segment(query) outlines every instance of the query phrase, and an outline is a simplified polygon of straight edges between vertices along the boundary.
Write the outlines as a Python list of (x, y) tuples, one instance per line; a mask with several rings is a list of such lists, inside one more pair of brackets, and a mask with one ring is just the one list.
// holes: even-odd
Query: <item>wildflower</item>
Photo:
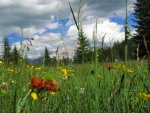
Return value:
[(11, 74), (15, 71), (12, 69), (7, 69), (7, 71), (10, 75)]
[(80, 88), (79, 94), (84, 94), (85, 88)]
[(142, 93), (140, 93), (140, 97), (146, 100), (149, 99), (150, 99), (150, 94)]
[(38, 90), (42, 90), (46, 85), (46, 81), (42, 78), (39, 79), (39, 78), (35, 76), (32, 78), (31, 85), (33, 88), (37, 88)]
[(59, 89), (57, 85), (57, 84), (56, 80), (54, 80), (49, 82), (48, 81), (46, 88), (47, 86), (47, 91), (50, 92), (57, 92)]
[(3, 89), (8, 89), (8, 83), (7, 82), (3, 82), (1, 86)]
[(32, 65), (27, 65), (26, 67), (29, 69), (33, 69), (34, 66)]
[(60, 71), (62, 75), (69, 77), (70, 77), (70, 74), (71, 70), (61, 69)]
[(108, 69), (109, 69), (109, 71), (114, 67), (109, 65), (105, 67)]
[(98, 75), (98, 78), (101, 79), (103, 77), (100, 75)]
[(56, 90), (54, 86), (55, 86), (55, 85), (52, 81), (48, 83), (47, 86), (47, 91), (49, 92), (54, 91), (55, 93)]
[(49, 93), (54, 96), (55, 94), (56, 96), (56, 92), (51, 91), (53, 92)]
[(38, 99), (38, 97), (36, 93), (34, 91), (33, 93), (32, 91), (31, 96), (34, 101), (37, 101)]
[(127, 69), (126, 72), (128, 73), (132, 73), (133, 71), (129, 69)]
[(38, 67), (34, 69), (37, 71), (40, 71), (41, 69), (42, 68)]
[(14, 83), (16, 81), (13, 80), (10, 82)]
[(121, 65), (120, 65), (116, 63), (115, 63), (113, 67), (114, 68), (120, 68)]
[(60, 71), (64, 76), (67, 75), (67, 70), (65, 69), (61, 69)]
[(59, 71), (63, 68), (59, 67), (57, 68), (55, 69)]
[(1, 61), (0, 60), (0, 65), (3, 65), (5, 63)]

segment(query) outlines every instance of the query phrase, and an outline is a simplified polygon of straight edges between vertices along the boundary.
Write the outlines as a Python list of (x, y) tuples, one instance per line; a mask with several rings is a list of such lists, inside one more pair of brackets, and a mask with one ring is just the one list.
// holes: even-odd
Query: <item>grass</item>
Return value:
[[(19, 68), (23, 65), (15, 66), (11, 65), (7, 66), (4, 64), (0, 66), (0, 71), (1, 75), (0, 77), (1, 85), (5, 82), (8, 83), (8, 89), (3, 88), (1, 87), (0, 98), (0, 105), (1, 113), (10, 113), (14, 111), (19, 113), (18, 109), (20, 108), (20, 112), (33, 113), (37, 112), (38, 113), (46, 112), (61, 113), (82, 113), (80, 112), (89, 113), (93, 112), (98, 113), (105, 112), (109, 113), (114, 112), (118, 112), (122, 113), (123, 108), (124, 96), (124, 91), (127, 96), (125, 107), (129, 108), (127, 112), (150, 112), (149, 104), (149, 100), (145, 100), (140, 97), (139, 93), (148, 93), (146, 88), (148, 83), (147, 78), (148, 76), (147, 71), (147, 66), (146, 61), (142, 61), (138, 62), (136, 61), (128, 62), (130, 70), (134, 71), (127, 74), (126, 83), (121, 83), (123, 74), (124, 76), (124, 71), (122, 67), (117, 68), (107, 69), (106, 66), (107, 65), (115, 66), (115, 64), (111, 63), (98, 64), (98, 75), (92, 74), (91, 72), (94, 68), (93, 64), (84, 65), (86, 64), (70, 65), (62, 68), (71, 70), (69, 79), (64, 79), (64, 75), (53, 67), (45, 67), (44, 74), (42, 69), (38, 71), (33, 68)], [(50, 74), (54, 76), (54, 79), (56, 79), (60, 88), (60, 91), (57, 91), (57, 94), (48, 93), (44, 91), (38, 93), (38, 91), (32, 88), (29, 84), (31, 81), (32, 76), (38, 76), (43, 77), (47, 74)], [(37, 93), (38, 97), (38, 101), (34, 101), (29, 94), (33, 91)], [(8, 72), (8, 66), (14, 71), (12, 73)], [(120, 84), (127, 85), (124, 87)], [(123, 65), (123, 63), (119, 63), (117, 64)], [(139, 78), (142, 77), (143, 81)]]

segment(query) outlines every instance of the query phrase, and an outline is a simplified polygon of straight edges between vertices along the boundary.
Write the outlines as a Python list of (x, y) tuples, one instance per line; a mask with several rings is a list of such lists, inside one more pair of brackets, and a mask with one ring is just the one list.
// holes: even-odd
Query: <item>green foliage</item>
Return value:
[(80, 63), (88, 62), (86, 61), (89, 60), (85, 57), (89, 51), (89, 42), (88, 38), (84, 35), (83, 29), (81, 28), (79, 33), (78, 34), (78, 39), (77, 37), (78, 41), (77, 43), (79, 46), (77, 48), (75, 57), (75, 61), (79, 62)]
[(133, 25), (136, 29), (137, 34), (134, 37), (134, 39), (138, 46), (138, 43), (140, 43), (140, 57), (144, 57), (142, 56), (146, 55), (146, 52), (143, 40), (143, 37), (144, 35), (147, 42), (146, 45), (147, 43), (148, 50), (150, 50), (150, 29), (149, 31), (150, 25), (150, 0), (137, 0), (137, 1), (134, 5), (134, 9), (135, 13), (134, 14), (136, 19), (133, 20), (136, 22), (136, 25)]
[(19, 52), (16, 47), (15, 45), (14, 47), (11, 54), (12, 59), (11, 60), (13, 63), (18, 64), (20, 59), (21, 59), (21, 56)]
[(11, 54), (10, 50), (11, 50), (8, 39), (6, 38), (4, 38), (3, 41), (3, 48), (2, 46), (3, 53), (2, 57), (5, 62), (8, 63), (10, 62), (11, 58)]
[(45, 52), (44, 58), (45, 56), (44, 63), (46, 65), (50, 65), (51, 61), (51, 57), (50, 59), (49, 53), (47, 47), (45, 47), (45, 51), (44, 54)]

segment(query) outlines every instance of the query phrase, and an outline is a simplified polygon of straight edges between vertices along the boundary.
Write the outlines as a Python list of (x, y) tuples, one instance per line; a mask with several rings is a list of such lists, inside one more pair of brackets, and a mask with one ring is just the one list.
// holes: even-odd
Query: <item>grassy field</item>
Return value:
[(127, 63), (128, 67), (125, 67), (123, 62), (113, 63), (102, 63), (98, 64), (98, 74), (96, 75), (94, 71), (94, 64), (80, 64), (70, 65), (58, 67), (47, 67), (32, 65), (26, 65), (23, 63), (21, 63), (17, 66), (13, 64), (6, 65), (4, 62), (0, 61), (0, 109), (1, 113), (123, 113), (124, 110), (127, 113), (150, 113), (150, 102), (149, 104), (150, 95), (148, 95), (149, 91), (149, 78), (147, 66), (147, 62), (143, 60), (141, 61), (130, 61)]

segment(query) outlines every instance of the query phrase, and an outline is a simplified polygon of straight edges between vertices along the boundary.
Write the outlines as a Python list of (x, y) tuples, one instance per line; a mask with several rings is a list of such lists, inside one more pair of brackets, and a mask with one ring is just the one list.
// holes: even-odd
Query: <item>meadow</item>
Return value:
[(0, 90), (0, 109), (1, 113), (64, 113), (123, 113), (124, 110), (127, 113), (150, 113), (150, 106), (149, 101), (150, 97), (149, 92), (149, 78), (147, 66), (147, 61), (142, 60), (140, 61), (130, 61), (127, 63), (129, 67), (125, 67), (124, 62), (109, 63), (98, 63), (98, 74), (96, 75), (94, 71), (94, 64), (71, 64), (66, 66), (64, 65), (57, 67), (44, 67), (40, 65), (26, 65), (21, 62), (17, 66), (13, 64), (6, 65), (4, 62), (0, 61), (0, 81), (1, 85)]
[[(94, 58), (94, 63), (87, 63), (75, 64), (71, 63), (67, 65), (45, 66), (44, 63), (40, 65), (36, 65), (26, 64), (22, 59), (18, 65), (11, 63), (8, 64), (0, 60), (0, 113), (150, 113), (150, 102), (149, 104), (150, 96), (150, 76), (148, 63), (146, 59), (142, 59), (139, 61), (127, 61), (127, 43), (125, 44), (125, 61), (123, 62), (120, 61), (116, 62), (98, 62), (97, 55), (97, 20), (93, 32)], [(83, 5), (80, 4), (78, 15), (78, 20), (75, 19), (74, 13), (70, 3), (69, 2), (71, 12), (75, 22), (77, 28), (79, 37), (82, 33), (80, 31), (82, 27), (81, 22), (82, 9)], [(127, 41), (128, 35), (127, 33), (125, 39)], [(57, 61), (56, 64), (60, 64)]]

